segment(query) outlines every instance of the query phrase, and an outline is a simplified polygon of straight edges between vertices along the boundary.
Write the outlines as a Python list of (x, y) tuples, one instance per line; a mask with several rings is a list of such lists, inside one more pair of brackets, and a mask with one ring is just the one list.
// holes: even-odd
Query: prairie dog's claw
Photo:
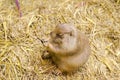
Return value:
[(45, 51), (42, 55), (41, 54), (42, 59), (47, 59), (51, 58), (50, 54), (49, 53)]

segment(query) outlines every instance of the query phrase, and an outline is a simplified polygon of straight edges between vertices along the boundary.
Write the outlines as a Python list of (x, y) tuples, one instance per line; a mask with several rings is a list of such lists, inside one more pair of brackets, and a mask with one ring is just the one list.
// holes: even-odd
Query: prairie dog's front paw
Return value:
[(41, 55), (42, 59), (47, 59), (51, 58), (50, 54), (46, 51)]

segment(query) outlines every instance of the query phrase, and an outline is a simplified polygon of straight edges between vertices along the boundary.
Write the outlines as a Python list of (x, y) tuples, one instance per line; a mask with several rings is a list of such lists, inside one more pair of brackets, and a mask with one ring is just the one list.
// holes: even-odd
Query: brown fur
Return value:
[(90, 48), (88, 39), (85, 35), (85, 34), (82, 33), (72, 25), (70, 24), (60, 24), (56, 26), (55, 30), (51, 32), (50, 37), (50, 39), (48, 45), (48, 50), (53, 61), (58, 67), (62, 72), (72, 72), (76, 70), (81, 66), (88, 60), (90, 53)]

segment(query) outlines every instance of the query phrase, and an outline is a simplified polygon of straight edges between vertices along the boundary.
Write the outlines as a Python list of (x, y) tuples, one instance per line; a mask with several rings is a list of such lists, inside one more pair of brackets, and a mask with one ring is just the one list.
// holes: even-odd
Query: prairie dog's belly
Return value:
[(61, 68), (61, 71), (70, 72), (71, 72), (77, 69), (81, 66), (87, 61), (90, 54), (90, 50), (89, 41), (85, 35), (86, 34), (84, 34), (75, 28), (74, 25), (66, 24), (59, 24), (61, 25), (57, 25), (55, 29), (51, 32), (50, 37), (48, 48), (48, 52), (49, 51), (52, 58), (52, 61), (57, 65), (60, 70)]
[(90, 53), (85, 50), (84, 52), (76, 54), (71, 56), (66, 56), (68, 57), (64, 56), (65, 57), (61, 56), (63, 57), (57, 56), (56, 55), (53, 59), (53, 60), (61, 70), (68, 72), (70, 72), (77, 69), (81, 66), (87, 61), (90, 54)]

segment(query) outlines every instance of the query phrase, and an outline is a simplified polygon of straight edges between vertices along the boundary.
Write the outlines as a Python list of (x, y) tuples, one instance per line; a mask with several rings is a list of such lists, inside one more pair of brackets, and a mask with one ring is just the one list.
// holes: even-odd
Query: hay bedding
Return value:
[[(0, 0), (0, 79), (3, 80), (43, 80), (41, 79), (48, 80), (67, 80), (65, 79), (72, 80), (119, 80), (120, 78), (120, 0), (89, 0), (91, 1), (84, 0), (86, 1), (78, 0), (43, 0), (19, 0), (21, 8), (22, 13), (22, 17), (19, 17), (19, 16), (14, 0)], [(62, 75), (57, 76), (51, 73), (55, 71), (54, 65), (51, 65), (51, 62), (47, 60), (43, 61), (41, 58), (41, 54), (44, 52), (45, 48), (41, 42), (40, 39), (48, 40), (46, 39), (48, 38), (50, 31), (54, 30), (55, 25), (59, 23), (63, 23), (65, 22), (70, 23), (74, 23), (78, 29), (79, 29), (85, 33), (89, 38), (92, 51), (92, 53), (87, 63), (82, 67), (75, 74), (66, 76)]]

